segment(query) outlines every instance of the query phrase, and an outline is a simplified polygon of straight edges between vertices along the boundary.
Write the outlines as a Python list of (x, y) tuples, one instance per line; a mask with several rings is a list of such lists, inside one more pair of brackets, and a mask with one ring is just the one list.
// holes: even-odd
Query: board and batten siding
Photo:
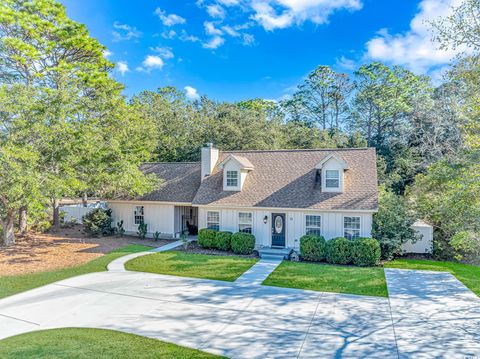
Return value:
[(175, 212), (174, 205), (168, 204), (151, 204), (143, 202), (144, 203), (120, 202), (109, 202), (108, 206), (112, 211), (113, 224), (116, 225), (120, 220), (124, 220), (124, 228), (127, 233), (132, 234), (136, 234), (138, 226), (134, 224), (134, 211), (136, 206), (144, 206), (144, 220), (147, 225), (147, 230), (150, 235), (157, 231), (165, 235), (173, 236), (175, 223), (174, 214)]
[[(216, 211), (220, 212), (220, 230), (234, 232), (238, 232), (238, 212), (253, 212), (253, 233), (256, 237), (257, 247), (271, 245), (271, 213), (285, 213), (286, 217), (286, 247), (298, 248), (300, 237), (305, 234), (305, 215), (317, 215), (321, 216), (322, 226), (322, 234), (327, 240), (330, 239), (343, 236), (343, 216), (354, 216), (361, 217), (360, 237), (370, 237), (372, 225), (372, 213), (344, 212), (308, 211), (300, 210), (282, 210), (240, 209), (232, 209), (199, 207), (198, 220), (199, 229), (206, 228), (207, 211)], [(264, 216), (267, 216), (267, 224), (264, 223)]]

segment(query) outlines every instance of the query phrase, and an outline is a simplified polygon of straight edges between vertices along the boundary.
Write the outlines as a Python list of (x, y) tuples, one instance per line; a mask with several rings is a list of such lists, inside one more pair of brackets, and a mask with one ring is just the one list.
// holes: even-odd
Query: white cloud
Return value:
[(221, 28), (224, 32), (233, 37), (237, 37), (241, 35), (240, 33), (230, 26), (226, 25), (224, 26), (221, 27)]
[(238, 5), (240, 2), (240, 0), (217, 0), (218, 2), (219, 3), (226, 6), (231, 6)]
[(211, 4), (213, 5), (208, 5), (206, 8), (209, 15), (214, 18), (218, 18), (223, 19), (225, 16), (225, 12), (223, 8), (217, 4)]
[(119, 73), (123, 76), (125, 73), (130, 71), (128, 65), (126, 61), (120, 61), (115, 65), (117, 65), (117, 69)]
[(223, 45), (225, 41), (224, 38), (223, 38), (219, 36), (215, 36), (208, 41), (202, 44), (204, 45), (201, 45), (205, 48), (210, 49), (215, 49)]
[(162, 47), (158, 46), (156, 47), (151, 47), (150, 50), (157, 53), (161, 58), (165, 59), (169, 59), (174, 58), (174, 55), (171, 47)]
[(340, 56), (342, 57), (336, 59), (336, 66), (337, 66), (343, 69), (351, 71), (356, 69), (357, 68), (357, 64), (355, 61), (344, 56)]
[(209, 35), (214, 35), (219, 36), (223, 34), (223, 33), (219, 28), (218, 30), (212, 22), (205, 21), (204, 24), (205, 32)]
[(109, 51), (111, 50), (105, 49), (103, 53), (104, 58), (108, 58), (113, 55), (113, 52)]
[(129, 40), (141, 37), (142, 33), (139, 31), (134, 27), (126, 24), (122, 24), (116, 21), (113, 25), (116, 30), (112, 32), (113, 37), (113, 41), (118, 41)]
[(179, 37), (180, 40), (186, 42), (197, 42), (201, 40), (197, 37), (193, 35), (188, 34), (186, 30), (182, 29), (181, 33)]
[(162, 69), (164, 65), (164, 61), (158, 56), (152, 55), (148, 55), (144, 60), (142, 63), (142, 66), (136, 68), (137, 71), (147, 71), (147, 72), (153, 69)]
[(158, 7), (154, 12), (159, 18), (162, 21), (163, 25), (170, 27), (178, 24), (182, 24), (186, 23), (186, 19), (178, 15), (174, 14), (167, 14), (165, 11)]
[(243, 34), (243, 41), (242, 43), (247, 46), (254, 45), (255, 43), (255, 39), (254, 35), (248, 34)]
[(172, 39), (176, 37), (177, 35), (177, 33), (173, 30), (168, 30), (170, 31), (166, 31), (162, 32), (161, 36), (166, 39)]
[(186, 97), (191, 100), (198, 100), (200, 97), (198, 93), (197, 89), (191, 86), (185, 86), (184, 89), (186, 93)]
[(360, 10), (362, 6), (361, 0), (266, 0), (252, 0), (251, 7), (255, 13), (251, 17), (267, 30), (272, 30), (290, 27), (293, 25), (299, 25), (307, 21), (317, 24), (322, 24), (327, 22), (330, 15), (335, 11), (344, 9), (352, 11)]
[(419, 5), (419, 10), (410, 23), (410, 28), (407, 32), (395, 34), (391, 34), (385, 29), (380, 30), (374, 38), (367, 42), (366, 47), (366, 58), (404, 66), (413, 71), (419, 73), (424, 73), (447, 64), (459, 51), (448, 50), (448, 51), (438, 49), (437, 45), (431, 41), (432, 34), (429, 29), (429, 22), (438, 18), (447, 16), (452, 12), (452, 7), (460, 6), (461, 0), (422, 0)]

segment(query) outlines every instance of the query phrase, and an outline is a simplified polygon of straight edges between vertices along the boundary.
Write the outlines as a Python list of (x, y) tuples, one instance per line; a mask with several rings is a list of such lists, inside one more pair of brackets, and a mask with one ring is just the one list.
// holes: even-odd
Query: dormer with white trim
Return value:
[(241, 191), (245, 183), (245, 181), (249, 172), (254, 170), (254, 167), (249, 160), (241, 156), (229, 155), (219, 164), (219, 168), (223, 169), (223, 191)]
[(339, 193), (344, 192), (345, 174), (345, 170), (348, 170), (349, 168), (348, 164), (342, 159), (334, 155), (330, 155), (326, 157), (314, 167), (321, 172), (321, 184), (322, 192), (330, 192)]

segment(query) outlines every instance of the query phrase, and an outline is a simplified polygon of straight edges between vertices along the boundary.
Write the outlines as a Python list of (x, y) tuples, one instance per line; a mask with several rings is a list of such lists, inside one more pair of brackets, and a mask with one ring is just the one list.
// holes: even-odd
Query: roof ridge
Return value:
[(183, 162), (183, 161), (174, 162), (164, 161), (160, 161), (156, 162), (155, 161), (151, 162), (142, 162), (142, 165), (149, 164), (199, 164), (202, 162), (198, 161), (187, 161)]
[(375, 147), (356, 147), (354, 148), (327, 148), (305, 149), (275, 149), (267, 150), (269, 149), (259, 150), (227, 150), (225, 151), (221, 150), (222, 153), (245, 153), (274, 152), (303, 152), (326, 151), (330, 151), (334, 152), (343, 151), (369, 150), (375, 150)]

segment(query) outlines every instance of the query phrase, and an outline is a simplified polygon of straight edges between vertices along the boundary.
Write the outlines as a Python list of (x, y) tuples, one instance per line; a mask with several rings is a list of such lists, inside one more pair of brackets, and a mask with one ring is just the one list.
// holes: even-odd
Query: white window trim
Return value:
[(133, 224), (135, 226), (139, 226), (140, 223), (136, 223), (136, 217), (141, 217), (136, 215), (137, 209), (138, 208), (143, 208), (142, 211), (143, 223), (146, 223), (145, 218), (145, 206), (141, 205), (135, 205), (133, 209), (133, 215), (134, 219)]
[(254, 222), (254, 213), (251, 211), (238, 211), (237, 214), (237, 231), (240, 231), (240, 224), (248, 224), (246, 223), (240, 223), (240, 213), (246, 213), (251, 214), (252, 218), (251, 225), (252, 230), (251, 234), (253, 234), (255, 233)]
[(307, 233), (307, 229), (306, 220), (307, 216), (315, 216), (320, 217), (320, 235), (324, 236), (324, 217), (322, 214), (308, 213), (304, 213), (303, 220), (303, 235), (306, 235)]
[[(341, 176), (340, 170), (336, 169), (326, 169), (325, 172), (325, 188), (332, 190), (333, 189), (340, 189), (341, 184), (341, 180), (340, 176)], [(338, 176), (336, 176), (338, 177), (333, 179), (336, 179), (338, 182), (338, 186), (333, 187), (329, 186), (327, 186), (327, 180), (328, 180), (327, 176), (327, 172), (330, 172), (328, 171), (332, 172), (336, 172)]]
[[(225, 174), (226, 178), (226, 187), (231, 188), (238, 188), (240, 183), (240, 172), (236, 170), (227, 170)], [(228, 173), (232, 173), (232, 172), (236, 173), (236, 178), (237, 184), (235, 185), (229, 185), (228, 182), (229, 178), (228, 177)]]
[(209, 228), (208, 223), (209, 225), (208, 216), (209, 212), (213, 212), (218, 213), (218, 218), (219, 218), (218, 222), (219, 230), (217, 231), (221, 231), (221, 211), (219, 210), (208, 210), (206, 211), (205, 212), (205, 220), (206, 218), (205, 224), (207, 229)]
[(342, 237), (345, 237), (345, 219), (346, 217), (355, 218), (359, 218), (360, 222), (359, 234), (359, 238), (363, 237), (362, 236), (363, 230), (363, 221), (361, 216), (355, 215), (345, 215), (343, 216), (342, 217)]

